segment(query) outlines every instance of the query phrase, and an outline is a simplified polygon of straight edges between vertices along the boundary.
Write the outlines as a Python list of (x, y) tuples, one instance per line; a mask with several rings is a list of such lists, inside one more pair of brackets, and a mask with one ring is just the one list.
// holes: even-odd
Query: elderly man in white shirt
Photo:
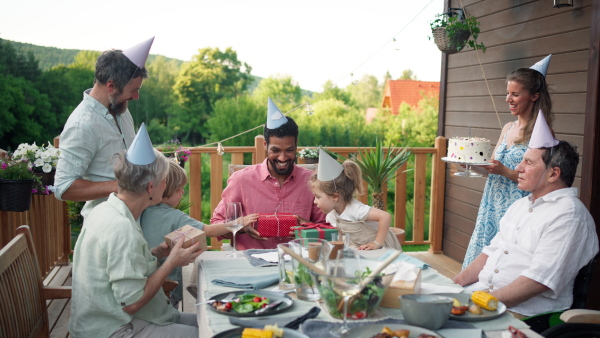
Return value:
[(507, 306), (510, 311), (518, 315), (529, 316), (547, 312), (567, 309), (571, 307), (574, 281), (578, 271), (590, 261), (598, 251), (598, 240), (593, 219), (588, 211), (577, 197), (577, 188), (571, 188), (580, 156), (567, 141), (557, 141), (557, 145), (547, 148), (537, 149), (531, 148), (525, 153), (523, 161), (516, 167), (519, 189), (532, 192), (532, 194), (517, 201), (509, 208), (501, 220), (499, 232), (491, 242), (475, 260), (453, 279), (458, 285), (467, 286), (467, 290), (486, 290), (496, 297)]
[(83, 100), (69, 117), (60, 136), (60, 146), (61, 152), (55, 178), (55, 197), (61, 200), (88, 201), (80, 213), (86, 217), (94, 206), (106, 200), (110, 193), (117, 192), (117, 187), (111, 163), (112, 155), (129, 148), (135, 135), (133, 119), (127, 107), (129, 101), (138, 99), (143, 80), (149, 76), (145, 64), (153, 38), (124, 51), (112, 50), (104, 52), (97, 60), (93, 88), (86, 90), (83, 94)]

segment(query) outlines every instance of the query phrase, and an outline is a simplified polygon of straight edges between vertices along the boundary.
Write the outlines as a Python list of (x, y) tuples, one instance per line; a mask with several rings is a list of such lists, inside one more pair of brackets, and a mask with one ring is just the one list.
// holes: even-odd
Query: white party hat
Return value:
[(267, 119), (266, 128), (271, 129), (275, 129), (288, 122), (287, 118), (283, 115), (279, 109), (269, 97), (268, 99), (268, 106)]
[(319, 148), (319, 161), (317, 178), (321, 181), (331, 181), (337, 178), (343, 171), (343, 166), (338, 161), (333, 158), (326, 152), (323, 149)]
[(547, 123), (544, 114), (540, 108), (537, 119), (532, 132), (528, 147), (531, 148), (548, 148), (558, 145), (559, 141), (555, 139), (550, 128)]
[(541, 73), (545, 78), (547, 73), (548, 68), (551, 58), (552, 54), (550, 54), (543, 59), (539, 61), (529, 68), (536, 70)]
[(139, 130), (131, 144), (126, 156), (128, 161), (134, 164), (139, 165), (146, 165), (151, 163), (156, 160), (156, 155), (146, 128), (144, 123), (142, 123)]
[(123, 51), (123, 54), (139, 68), (144, 68), (151, 47), (155, 37), (153, 37), (136, 45), (128, 49)]

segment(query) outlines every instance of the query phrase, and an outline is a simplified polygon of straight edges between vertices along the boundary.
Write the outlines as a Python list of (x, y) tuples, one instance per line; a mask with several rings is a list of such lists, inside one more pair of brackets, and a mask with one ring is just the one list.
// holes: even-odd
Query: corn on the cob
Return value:
[(482, 291), (476, 291), (472, 293), (471, 298), (473, 302), (474, 303), (489, 311), (494, 311), (497, 309), (498, 303), (498, 299), (486, 292)]
[(260, 329), (252, 328), (245, 328), (242, 333), (242, 338), (272, 338), (273, 336), (273, 332)]

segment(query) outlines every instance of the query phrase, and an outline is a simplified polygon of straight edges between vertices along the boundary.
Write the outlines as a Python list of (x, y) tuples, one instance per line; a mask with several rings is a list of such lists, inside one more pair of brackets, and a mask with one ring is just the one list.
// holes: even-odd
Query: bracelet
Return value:
[(380, 248), (383, 246), (377, 241), (375, 240), (372, 242), (374, 243)]

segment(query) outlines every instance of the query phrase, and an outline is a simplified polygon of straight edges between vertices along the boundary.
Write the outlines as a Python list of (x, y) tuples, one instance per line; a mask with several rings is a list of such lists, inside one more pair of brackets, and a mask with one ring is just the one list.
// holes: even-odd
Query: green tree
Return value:
[(260, 105), (260, 102), (266, 109), (267, 102), (267, 98), (270, 97), (282, 111), (284, 113), (292, 109), (300, 104), (301, 94), (301, 89), (291, 76), (286, 75), (284, 76), (273, 76), (261, 80), (252, 95)]
[[(216, 142), (238, 134), (247, 130), (265, 123), (266, 115), (266, 102), (258, 102), (252, 97), (245, 95), (234, 98), (224, 98), (215, 102), (213, 114), (206, 124), (210, 132), (209, 142)], [(237, 146), (250, 146), (254, 145), (254, 137), (263, 133), (263, 128), (259, 128), (226, 142), (222, 145)]]
[(400, 76), (399, 80), (417, 80), (416, 74), (411, 70), (409, 69), (405, 69), (407, 70), (403, 70), (401, 77)]
[(350, 93), (349, 93), (343, 89), (341, 89), (335, 85), (333, 83), (331, 80), (327, 80), (323, 85), (323, 92), (313, 95), (311, 102), (315, 103), (319, 101), (323, 101), (332, 99), (340, 101), (347, 105), (353, 105), (352, 99)]
[(235, 97), (242, 94), (251, 80), (250, 76), (251, 66), (238, 60), (236, 51), (228, 47), (224, 52), (217, 48), (205, 48), (200, 50), (190, 63), (184, 64), (177, 78), (173, 87), (177, 102), (181, 109), (177, 109), (174, 113), (172, 124), (179, 128), (187, 131), (183, 138), (195, 144), (202, 143), (208, 135), (204, 125), (213, 112), (213, 104), (218, 100), (225, 97)]
[(39, 77), (41, 73), (38, 66), (38, 62), (36, 61), (32, 52), (21, 52), (13, 47), (10, 43), (0, 39), (0, 72), (17, 77), (22, 77), (29, 81), (36, 81)]
[(84, 51), (79, 52), (75, 57), (73, 62), (68, 66), (91, 70), (93, 72), (95, 71), (96, 61), (101, 54), (101, 52), (97, 51)]
[(352, 98), (352, 102), (355, 102), (356, 106), (364, 110), (370, 107), (377, 107), (381, 106), (382, 94), (382, 90), (380, 86), (376, 77), (372, 75), (364, 75), (362, 79), (355, 85), (351, 84), (346, 87), (346, 91), (350, 94)]

